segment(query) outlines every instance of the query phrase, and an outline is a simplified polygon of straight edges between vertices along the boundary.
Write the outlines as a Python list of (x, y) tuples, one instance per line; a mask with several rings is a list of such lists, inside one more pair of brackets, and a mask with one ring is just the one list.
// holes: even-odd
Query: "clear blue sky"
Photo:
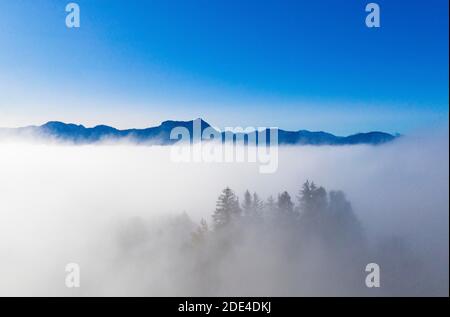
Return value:
[(16, 126), (43, 123), (50, 120), (70, 121), (87, 125), (108, 124), (121, 128), (150, 126), (166, 119), (189, 119), (201, 117), (218, 126), (276, 126), (289, 129), (325, 130), (340, 134), (374, 130), (406, 133), (413, 130), (448, 123), (448, 0), (395, 0), (375, 1), (381, 6), (381, 29), (370, 29), (365, 26), (365, 5), (372, 1), (348, 0), (201, 0), (159, 0), (77, 0), (81, 10), (81, 28), (66, 29), (64, 9), (69, 0), (1, 0), (0, 5), (0, 126)]

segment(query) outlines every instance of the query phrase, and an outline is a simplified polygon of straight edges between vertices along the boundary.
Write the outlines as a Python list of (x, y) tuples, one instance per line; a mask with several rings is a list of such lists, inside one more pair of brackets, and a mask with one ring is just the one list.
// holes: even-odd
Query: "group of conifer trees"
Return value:
[(363, 243), (365, 239), (361, 224), (354, 213), (351, 205), (342, 191), (332, 191), (328, 192), (322, 187), (317, 185), (313, 182), (306, 181), (299, 191), (295, 201), (287, 191), (280, 192), (275, 200), (272, 196), (264, 202), (257, 193), (250, 193), (247, 189), (241, 201), (234, 191), (228, 187), (223, 190), (217, 200), (216, 208), (212, 215), (212, 228), (210, 229), (206, 220), (202, 219), (199, 227), (193, 235), (194, 241), (200, 241), (209, 233), (219, 233), (234, 230), (244, 230), (248, 227), (267, 226), (277, 227), (289, 231), (295, 231), (304, 238), (314, 237), (333, 242), (334, 244), (352, 242)]

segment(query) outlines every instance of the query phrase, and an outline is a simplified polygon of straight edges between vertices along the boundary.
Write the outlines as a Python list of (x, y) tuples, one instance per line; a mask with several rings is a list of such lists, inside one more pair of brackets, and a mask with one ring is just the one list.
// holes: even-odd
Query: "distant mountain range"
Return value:
[[(166, 145), (174, 144), (179, 141), (170, 138), (171, 130), (177, 127), (182, 127), (187, 129), (192, 137), (194, 128), (194, 121), (203, 133), (204, 129), (211, 127), (208, 123), (201, 119), (197, 119), (190, 121), (164, 121), (159, 126), (142, 129), (132, 129), (120, 130), (109, 126), (103, 125), (96, 126), (92, 128), (87, 128), (82, 125), (68, 124), (61, 122), (52, 121), (40, 126), (31, 126), (19, 128), (0, 128), (0, 139), (8, 137), (21, 138), (28, 138), (32, 137), (41, 140), (52, 140), (70, 142), (77, 144), (88, 144), (95, 143), (111, 139), (118, 140), (123, 140), (128, 139), (134, 142), (139, 143)], [(282, 145), (346, 145), (365, 144), (376, 145), (388, 142), (394, 140), (397, 136), (382, 132), (377, 132), (359, 133), (348, 136), (336, 136), (330, 133), (322, 132), (313, 132), (305, 130), (293, 131), (289, 131), (278, 129), (278, 143)], [(224, 140), (226, 134), (231, 133), (234, 138), (237, 134), (230, 132), (219, 132)], [(270, 130), (266, 130), (266, 134)]]

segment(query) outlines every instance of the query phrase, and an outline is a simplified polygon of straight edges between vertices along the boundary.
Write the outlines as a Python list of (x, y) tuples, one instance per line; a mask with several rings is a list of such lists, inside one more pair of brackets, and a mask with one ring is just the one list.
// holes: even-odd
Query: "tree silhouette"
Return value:
[(333, 222), (331, 227), (329, 229), (329, 233), (334, 235), (336, 242), (341, 242), (342, 244), (364, 242), (363, 231), (362, 227), (358, 219), (354, 213), (350, 202), (346, 200), (345, 194), (341, 191), (330, 191), (329, 196), (329, 208), (330, 218)]
[(229, 223), (241, 215), (241, 209), (239, 205), (239, 200), (236, 196), (234, 192), (227, 186), (222, 192), (218, 199), (216, 204), (216, 208), (214, 214), (212, 215), (214, 227), (217, 230), (223, 228), (229, 224)]
[(247, 190), (244, 195), (244, 200), (242, 204), (242, 209), (244, 216), (250, 216), (252, 213), (253, 205), (252, 196), (248, 190)]
[(263, 202), (256, 193), (253, 194), (252, 209), (254, 216), (259, 217), (263, 216), (262, 215), (262, 211), (264, 207), (264, 203)]
[(278, 211), (282, 214), (285, 215), (292, 215), (294, 212), (294, 205), (288, 192), (284, 190), (284, 192), (278, 195), (277, 206)]
[(306, 181), (303, 185), (298, 198), (300, 206), (299, 207), (299, 211), (303, 213), (315, 213), (323, 211), (327, 208), (327, 195), (326, 190), (322, 187), (318, 187), (312, 182)]

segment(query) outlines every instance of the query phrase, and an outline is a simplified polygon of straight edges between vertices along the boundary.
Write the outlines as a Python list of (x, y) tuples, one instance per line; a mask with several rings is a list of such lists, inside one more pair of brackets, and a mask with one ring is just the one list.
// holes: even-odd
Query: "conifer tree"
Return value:
[(244, 216), (250, 216), (252, 213), (253, 205), (252, 196), (248, 190), (247, 190), (244, 195), (244, 201), (242, 205)]
[(253, 194), (252, 207), (253, 212), (257, 217), (261, 216), (263, 208), (264, 208), (264, 204), (263, 202), (256, 193)]
[(288, 215), (293, 214), (294, 210), (294, 205), (288, 192), (286, 191), (284, 191), (284, 192), (278, 195), (277, 207), (279, 212), (283, 214)]
[(241, 209), (239, 205), (239, 201), (234, 192), (227, 186), (222, 192), (217, 201), (216, 205), (216, 209), (213, 215), (212, 214), (214, 228), (217, 230), (223, 228), (229, 224), (229, 223), (241, 215)]

